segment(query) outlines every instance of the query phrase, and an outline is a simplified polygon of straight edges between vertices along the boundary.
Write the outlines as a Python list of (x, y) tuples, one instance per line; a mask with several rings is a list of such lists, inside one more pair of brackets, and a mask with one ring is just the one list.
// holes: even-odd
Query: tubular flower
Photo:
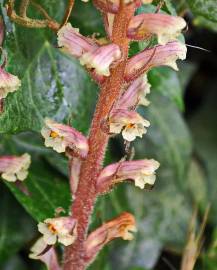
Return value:
[(126, 81), (130, 81), (136, 78), (145, 72), (146, 72), (151, 68), (157, 66), (169, 66), (173, 68), (174, 70), (178, 70), (177, 63), (176, 65), (176, 60), (179, 59), (184, 60), (186, 57), (187, 49), (185, 45), (179, 42), (175, 41), (169, 43), (165, 45), (159, 45), (153, 48), (144, 50), (144, 51), (136, 55), (129, 59), (126, 67), (125, 74), (125, 79)]
[(160, 166), (159, 162), (156, 161), (152, 159), (149, 160), (145, 159), (144, 160), (126, 161), (124, 161), (112, 164), (105, 167), (101, 172), (97, 180), (97, 190), (100, 192), (104, 192), (110, 189), (110, 187), (117, 183), (121, 182), (128, 179), (135, 182), (135, 186), (140, 187), (138, 188), (144, 189), (146, 184), (153, 185), (154, 185), (156, 177), (155, 172), (159, 167)]
[(142, 105), (146, 106), (149, 105), (149, 101), (146, 99), (146, 95), (150, 93), (150, 84), (149, 84), (147, 79), (147, 75), (145, 74), (136, 79), (129, 87), (120, 98), (117, 103), (116, 106), (117, 108), (124, 109), (131, 109), (136, 108), (134, 107), (138, 105)]
[(116, 218), (112, 220), (107, 222), (97, 229), (90, 234), (87, 239), (84, 246), (85, 246), (85, 250), (87, 259), (89, 259), (90, 262), (94, 259), (97, 254), (107, 243), (116, 238), (121, 238), (124, 240), (131, 240), (133, 239), (133, 235), (132, 233), (137, 231), (135, 219), (133, 215), (129, 213), (125, 212)]
[(75, 240), (77, 236), (76, 225), (77, 224), (76, 220), (70, 217), (59, 217), (55, 218), (50, 218), (46, 219), (43, 223), (41, 221), (38, 225), (38, 230), (43, 234), (43, 238), (44, 242), (48, 245), (54, 245), (57, 241), (61, 243), (66, 246), (71, 245)]
[(122, 132), (122, 135), (124, 139), (130, 142), (134, 140), (137, 136), (140, 137), (147, 132), (146, 128), (144, 127), (149, 127), (150, 125), (149, 121), (146, 120), (142, 117), (136, 112), (135, 111), (121, 110), (114, 110), (116, 111), (112, 112), (109, 118), (109, 132), (112, 133), (117, 134)]
[(42, 236), (41, 238), (39, 238), (31, 248), (30, 251), (29, 258), (42, 261), (46, 265), (48, 269), (56, 270), (60, 270), (61, 269), (58, 263), (57, 256), (55, 251), (54, 248), (49, 248), (48, 250), (48, 246), (44, 241)]
[(150, 37), (153, 34), (157, 35), (158, 39), (158, 43), (162, 45), (166, 44), (167, 42), (175, 40), (177, 37), (186, 26), (186, 24), (185, 20), (181, 17), (172, 16), (163, 14), (158, 14), (156, 13), (152, 14), (149, 13), (145, 14), (140, 14), (136, 16), (133, 17), (130, 22), (127, 34), (129, 38), (137, 40), (146, 39)]
[(17, 90), (21, 86), (21, 82), (18, 77), (7, 72), (2, 68), (0, 66), (0, 99), (5, 98), (9, 92), (13, 92)]
[(111, 64), (115, 61), (119, 60), (121, 57), (121, 52), (118, 45), (114, 44), (110, 44), (108, 45), (102, 46), (93, 51), (87, 52), (83, 54), (80, 58), (80, 63), (90, 69), (94, 69), (98, 75), (110, 76), (110, 71), (109, 69)]
[(31, 158), (29, 154), (26, 153), (21, 156), (6, 156), (0, 157), (0, 173), (2, 178), (10, 182), (14, 182), (17, 180), (23, 181), (27, 177), (28, 173), (28, 169), (30, 165), (31, 161)]
[(78, 153), (81, 157), (85, 157), (86, 156), (89, 149), (88, 143), (86, 137), (81, 134), (80, 132), (73, 128), (67, 125), (61, 124), (58, 123), (50, 119), (46, 118), (45, 121), (45, 126), (42, 128), (41, 133), (42, 135), (45, 139), (45, 146), (50, 147), (51, 147), (56, 151), (59, 153), (65, 152), (66, 148), (68, 147), (72, 150)]
[(79, 33), (79, 29), (75, 28), (72, 27), (70, 23), (68, 23), (62, 27), (58, 32), (57, 34), (58, 38), (58, 46), (62, 48), (62, 50), (77, 58), (81, 57), (85, 52), (91, 51), (97, 48), (98, 47), (94, 42), (92, 39), (83, 36)]

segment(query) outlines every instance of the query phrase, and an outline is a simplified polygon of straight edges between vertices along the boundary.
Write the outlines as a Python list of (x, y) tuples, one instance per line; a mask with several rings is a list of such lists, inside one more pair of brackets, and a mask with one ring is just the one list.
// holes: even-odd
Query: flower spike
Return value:
[(153, 13), (153, 14), (148, 13), (146, 14), (140, 14), (132, 18), (129, 24), (127, 35), (130, 38), (136, 40), (149, 39), (152, 35), (153, 34), (157, 35), (159, 44), (163, 45), (167, 43), (176, 39), (177, 37), (186, 26), (186, 24), (185, 20), (181, 17), (173, 16), (162, 14), (158, 14)]
[(1, 67), (0, 68), (0, 99), (6, 98), (9, 92), (13, 92), (17, 90), (21, 86), (21, 82), (18, 77), (7, 72)]
[(135, 111), (121, 110), (114, 110), (111, 114), (109, 118), (109, 132), (112, 133), (117, 134), (122, 132), (122, 135), (124, 139), (130, 142), (134, 140), (137, 136), (141, 138), (143, 134), (147, 133), (146, 127), (149, 127), (150, 125), (149, 121), (146, 120), (136, 112)]
[[(44, 241), (42, 236), (41, 238), (39, 238), (31, 248), (30, 251), (29, 258), (42, 261), (46, 265), (48, 269), (57, 270), (61, 270), (61, 269), (58, 262), (57, 255), (53, 247), (49, 248), (49, 247)], [(47, 249), (48, 247), (48, 251)]]
[(154, 185), (156, 177), (155, 172), (160, 166), (159, 162), (152, 159), (149, 160), (145, 159), (144, 160), (126, 161), (122, 161), (106, 166), (101, 172), (97, 180), (97, 189), (99, 193), (107, 192), (114, 184), (119, 183), (125, 180), (130, 180), (135, 182), (135, 186), (140, 187), (138, 188), (144, 189), (146, 184)]
[(0, 157), (0, 173), (2, 178), (10, 182), (16, 182), (14, 181), (19, 180), (21, 181), (25, 180), (28, 174), (28, 169), (30, 165), (31, 161), (31, 159), (30, 155), (26, 153), (21, 156), (4, 156)]
[(111, 64), (121, 58), (121, 52), (118, 45), (114, 44), (110, 44), (108, 45), (102, 46), (93, 51), (85, 53), (80, 57), (80, 61), (81, 65), (85, 65), (86, 67), (90, 69), (94, 69), (98, 75), (110, 76), (110, 71), (109, 69)]
[(123, 109), (133, 109), (138, 105), (142, 105), (146, 106), (149, 105), (149, 101), (146, 98), (146, 94), (149, 94), (150, 92), (150, 84), (149, 84), (147, 79), (147, 75), (145, 74), (136, 79), (129, 87), (120, 98), (116, 104), (116, 108)]
[(78, 131), (70, 126), (58, 123), (50, 119), (46, 118), (45, 121), (45, 126), (42, 128), (41, 133), (42, 135), (45, 139), (45, 146), (50, 147), (52, 147), (56, 152), (61, 153), (65, 152), (67, 147), (83, 158), (85, 158), (87, 154), (89, 149), (88, 142), (85, 136), (84, 136)]
[(133, 237), (134, 238), (132, 233), (137, 231), (135, 219), (133, 215), (129, 213), (126, 212), (124, 213), (112, 220), (107, 222), (97, 229), (91, 233), (90, 234), (87, 239), (84, 246), (85, 246), (86, 260), (89, 260), (89, 264), (93, 260), (98, 253), (107, 243), (116, 238), (121, 238), (124, 240), (133, 240)]
[(185, 45), (179, 42), (175, 41), (169, 43), (165, 45), (159, 45), (153, 48), (145, 50), (129, 59), (126, 67), (125, 74), (125, 80), (127, 81), (131, 81), (138, 77), (145, 72), (147, 72), (150, 68), (158, 66), (169, 66), (173, 68), (174, 70), (178, 70), (177, 63), (176, 65), (176, 60), (179, 59), (184, 60), (186, 57), (187, 49)]
[(38, 230), (43, 234), (43, 238), (44, 242), (48, 245), (54, 245), (57, 241), (61, 243), (66, 246), (71, 245), (75, 240), (77, 236), (77, 231), (76, 227), (77, 223), (76, 220), (71, 217), (59, 217), (55, 218), (49, 218), (38, 224)]
[(77, 58), (81, 57), (85, 52), (91, 51), (97, 48), (98, 47), (92, 39), (83, 36), (79, 33), (79, 29), (75, 28), (72, 27), (70, 23), (68, 23), (62, 27), (57, 33), (58, 37), (58, 46), (61, 47), (64, 52), (68, 53), (72, 56), (76, 57)]

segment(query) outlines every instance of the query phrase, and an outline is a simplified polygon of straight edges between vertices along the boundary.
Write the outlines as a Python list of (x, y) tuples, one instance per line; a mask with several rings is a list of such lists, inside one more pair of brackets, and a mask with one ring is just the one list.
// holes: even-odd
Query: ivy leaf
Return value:
[(193, 13), (194, 14), (198, 16), (202, 16), (207, 19), (214, 22), (217, 22), (217, 7), (216, 0), (187, 0), (188, 3)]
[(10, 256), (14, 254), (26, 244), (33, 236), (34, 231), (33, 228), (34, 222), (24, 210), (17, 202), (14, 198), (4, 186), (3, 183), (0, 183), (0, 264), (7, 260)]
[(176, 104), (178, 108), (182, 111), (184, 110), (184, 104), (182, 94), (182, 89), (179, 78), (176, 72), (173, 70), (169, 68), (165, 67), (159, 67), (151, 70), (148, 75), (150, 84), (151, 84), (153, 88), (163, 95), (167, 97)]
[(12, 183), (5, 182), (17, 199), (23, 206), (26, 210), (35, 220), (40, 221), (55, 215), (55, 210), (59, 207), (63, 208), (66, 215), (67, 215), (71, 199), (70, 195), (69, 186), (63, 177), (61, 177), (58, 173), (47, 166), (39, 160), (32, 163), (28, 178), (23, 182), (23, 187), (26, 191), (25, 193), (19, 188)]
[(4, 111), (0, 117), (0, 133), (13, 133), (28, 130), (40, 131), (44, 117), (51, 117), (58, 121), (69, 122), (82, 131), (86, 131), (90, 121), (96, 98), (97, 87), (90, 79), (87, 74), (77, 61), (63, 54), (57, 49), (47, 40), (46, 35), (47, 31), (39, 30), (41, 31), (25, 29), (19, 26), (11, 25), (9, 22), (6, 24), (8, 33), (5, 45), (8, 55), (8, 62), (7, 69), (12, 73), (19, 76), (22, 81), (22, 85), (20, 89), (6, 98)]

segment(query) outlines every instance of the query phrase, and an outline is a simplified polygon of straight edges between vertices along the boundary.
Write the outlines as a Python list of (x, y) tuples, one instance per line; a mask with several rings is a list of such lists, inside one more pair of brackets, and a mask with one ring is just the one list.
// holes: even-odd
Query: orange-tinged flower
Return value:
[(110, 114), (109, 121), (109, 132), (115, 134), (123, 133), (122, 134), (123, 138), (129, 142), (134, 140), (137, 136), (141, 138), (143, 134), (147, 132), (146, 128), (150, 126), (150, 123), (136, 112), (134, 111), (130, 111), (123, 109), (118, 109), (120, 110), (115, 110)]
[(66, 246), (71, 245), (75, 240), (77, 236), (76, 225), (77, 224), (76, 220), (71, 217), (58, 217), (56, 218), (49, 218), (38, 224), (38, 230), (43, 234), (43, 238), (44, 242), (48, 245), (54, 245), (57, 241), (61, 243)]
[(107, 243), (116, 238), (121, 238), (124, 240), (131, 240), (135, 237), (133, 237), (133, 233), (137, 231), (135, 219), (133, 215), (129, 213), (126, 212), (124, 213), (112, 220), (107, 222), (97, 229), (91, 233), (90, 234), (87, 239), (85, 243), (85, 245), (86, 259), (90, 261), (90, 262), (94, 259), (97, 254)]

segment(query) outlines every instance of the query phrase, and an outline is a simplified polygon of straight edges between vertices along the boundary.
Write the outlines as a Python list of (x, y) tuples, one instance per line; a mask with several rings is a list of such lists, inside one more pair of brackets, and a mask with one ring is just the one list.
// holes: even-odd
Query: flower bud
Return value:
[(30, 165), (31, 161), (31, 159), (30, 155), (26, 153), (21, 156), (4, 156), (0, 157), (0, 173), (2, 178), (10, 182), (16, 182), (14, 181), (19, 180), (21, 181), (25, 180), (28, 174), (28, 169)]
[(169, 43), (165, 45), (159, 45), (155, 47), (150, 49), (146, 49), (140, 53), (134, 56), (128, 60), (125, 72), (125, 81), (129, 81), (133, 80), (138, 77), (145, 72), (147, 72), (150, 68), (158, 66), (169, 66), (173, 68), (174, 70), (178, 70), (177, 63), (176, 65), (176, 60), (179, 59), (184, 60), (186, 57), (187, 49), (185, 45), (179, 42), (175, 41)]
[(148, 13), (144, 14), (140, 14), (132, 18), (129, 24), (127, 35), (130, 38), (136, 40), (148, 39), (149, 38), (154, 34), (158, 37), (158, 43), (162, 45), (166, 44), (167, 43), (176, 39), (177, 37), (186, 26), (186, 24), (185, 20), (181, 17), (167, 15), (163, 14), (156, 13), (150, 14), (152, 13)]
[(75, 240), (77, 236), (77, 231), (76, 227), (77, 223), (76, 220), (71, 217), (58, 217), (56, 218), (50, 218), (46, 219), (43, 223), (41, 221), (38, 225), (38, 228), (39, 232), (43, 234), (43, 238), (44, 242), (48, 245), (54, 245), (57, 241), (61, 243), (66, 246), (68, 246), (72, 244)]
[(121, 52), (118, 45), (114, 44), (110, 44), (108, 45), (102, 46), (93, 51), (90, 51), (85, 53), (80, 57), (80, 61), (81, 65), (85, 65), (86, 67), (90, 69), (94, 69), (98, 75), (110, 76), (110, 71), (109, 69), (111, 64), (121, 58)]
[(49, 246), (44, 242), (43, 237), (42, 237), (38, 239), (35, 244), (31, 247), (29, 257), (31, 259), (39, 260), (43, 262), (47, 267), (48, 269), (57, 270), (61, 270), (60, 266), (59, 266), (56, 253), (53, 247), (49, 248)]
[(107, 222), (97, 229), (91, 233), (90, 234), (87, 239), (84, 245), (86, 254), (86, 256), (85, 256), (89, 262), (93, 261), (93, 260), (97, 254), (107, 243), (116, 238), (121, 238), (124, 240), (131, 240), (133, 239), (133, 235), (132, 233), (137, 231), (135, 219), (133, 215), (129, 213), (125, 212), (116, 218), (112, 220)]
[(13, 92), (17, 90), (21, 86), (21, 82), (18, 77), (11, 74), (7, 72), (2, 68), (0, 66), (0, 99), (5, 98), (9, 92)]
[(136, 112), (135, 111), (121, 110), (114, 110), (111, 114), (109, 118), (109, 132), (112, 133), (117, 134), (122, 132), (122, 135), (124, 139), (130, 142), (134, 140), (137, 136), (140, 137), (147, 132), (146, 128), (144, 127), (149, 127), (150, 123), (142, 117)]
[(58, 46), (62, 48), (62, 50), (77, 58), (81, 57), (83, 53), (94, 50), (98, 47), (92, 39), (83, 36), (79, 33), (79, 29), (75, 28), (72, 27), (70, 23), (68, 23), (62, 27), (57, 33), (58, 37)]
[(101, 193), (109, 190), (114, 184), (119, 183), (123, 181), (128, 180), (134, 181), (135, 185), (136, 186), (144, 190), (146, 184), (153, 185), (156, 179), (155, 172), (160, 166), (159, 162), (152, 159), (149, 160), (145, 159), (144, 160), (126, 161), (122, 161), (106, 166), (101, 172), (97, 180), (97, 190)]
[(65, 152), (65, 151), (67, 147), (74, 151), (83, 158), (86, 157), (87, 153), (89, 149), (88, 142), (85, 136), (83, 136), (80, 132), (73, 128), (67, 125), (61, 124), (58, 123), (50, 119), (46, 118), (45, 121), (45, 125), (42, 129), (41, 132), (42, 136), (45, 138), (45, 146), (50, 147), (51, 147), (56, 151), (59, 153)]
[(112, 14), (118, 13), (120, 4), (120, 0), (93, 0), (94, 5), (101, 11), (105, 13), (114, 13)]
[(150, 84), (149, 84), (147, 79), (147, 75), (146, 74), (141, 76), (131, 83), (131, 84), (128, 88), (120, 98), (116, 104), (116, 108), (123, 109), (133, 109), (138, 105), (142, 105), (146, 106), (149, 105), (149, 101), (146, 98), (146, 94), (150, 93)]
[(80, 170), (81, 164), (81, 160), (75, 157), (70, 160), (70, 184), (72, 195), (75, 196), (75, 192), (76, 193), (79, 181)]

